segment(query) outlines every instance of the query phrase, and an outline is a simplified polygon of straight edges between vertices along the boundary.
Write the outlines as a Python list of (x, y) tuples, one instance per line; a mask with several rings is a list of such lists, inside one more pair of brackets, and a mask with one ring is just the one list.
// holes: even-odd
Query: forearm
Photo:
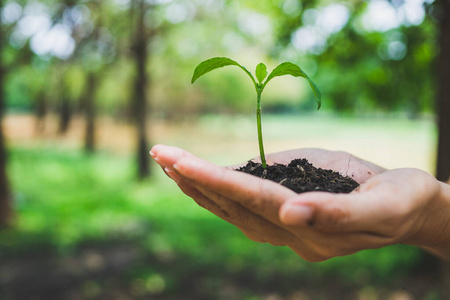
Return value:
[(435, 202), (434, 213), (429, 216), (429, 220), (427, 223), (431, 226), (425, 226), (426, 229), (424, 233), (428, 235), (427, 240), (421, 247), (427, 251), (445, 260), (450, 261), (450, 185), (440, 182), (440, 191)]

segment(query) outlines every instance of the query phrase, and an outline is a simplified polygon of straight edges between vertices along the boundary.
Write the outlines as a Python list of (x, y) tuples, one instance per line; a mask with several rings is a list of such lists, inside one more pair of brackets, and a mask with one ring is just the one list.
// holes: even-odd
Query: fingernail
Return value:
[(167, 167), (165, 167), (164, 170), (167, 175), (168, 176), (177, 183), (181, 182), (180, 181), (180, 179), (176, 173), (171, 169)]
[(153, 159), (157, 162), (159, 161), (159, 158), (155, 155), (157, 154), (151, 151), (149, 151), (149, 153)]
[(303, 225), (308, 224), (313, 215), (313, 208), (309, 206), (301, 205), (297, 204), (288, 204), (283, 207), (282, 215), (281, 213), (281, 218), (282, 222), (288, 225)]

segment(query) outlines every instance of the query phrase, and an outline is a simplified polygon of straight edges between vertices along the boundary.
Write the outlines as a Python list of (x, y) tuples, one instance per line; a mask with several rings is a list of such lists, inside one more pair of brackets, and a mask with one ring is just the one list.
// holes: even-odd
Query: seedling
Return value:
[(231, 59), (223, 57), (215, 57), (204, 61), (195, 68), (191, 83), (193, 83), (201, 76), (213, 70), (230, 65), (239, 67), (250, 77), (254, 85), (257, 94), (256, 111), (257, 123), (258, 139), (261, 161), (263, 168), (267, 167), (264, 151), (262, 135), (261, 116), (261, 96), (264, 89), (270, 80), (277, 76), (290, 75), (297, 77), (303, 77), (308, 81), (312, 89), (319, 109), (321, 106), (321, 95), (320, 91), (314, 82), (302, 71), (300, 67), (295, 64), (288, 62), (284, 62), (279, 65), (268, 75), (267, 68), (263, 63), (258, 64), (256, 68), (255, 73), (258, 83), (251, 73), (243, 66)]

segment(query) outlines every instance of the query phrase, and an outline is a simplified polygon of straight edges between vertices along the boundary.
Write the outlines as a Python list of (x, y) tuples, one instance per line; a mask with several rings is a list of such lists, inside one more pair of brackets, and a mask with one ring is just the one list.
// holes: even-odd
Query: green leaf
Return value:
[(290, 75), (296, 77), (302, 77), (306, 79), (309, 83), (312, 89), (315, 96), (315, 99), (318, 105), (318, 109), (320, 109), (321, 105), (321, 93), (320, 91), (314, 82), (302, 71), (300, 67), (295, 64), (288, 62), (284, 62), (277, 66), (270, 74), (264, 84), (265, 87), (269, 81), (273, 78), (279, 76)]
[(257, 78), (260, 84), (265, 79), (268, 73), (267, 71), (267, 67), (262, 63), (261, 63), (257, 65), (255, 73)]
[(284, 62), (279, 65), (272, 71), (267, 79), (267, 82), (271, 80), (273, 78), (279, 76), (287, 75), (291, 75), (295, 77), (302, 77), (306, 78), (307, 76), (301, 69), (300, 67), (292, 63), (288, 62)]
[(194, 71), (193, 76), (190, 83), (194, 83), (198, 78), (207, 73), (216, 69), (224, 67), (230, 65), (234, 65), (243, 68), (242, 66), (241, 66), (236, 62), (235, 61), (225, 57), (215, 57), (204, 61), (197, 66)]

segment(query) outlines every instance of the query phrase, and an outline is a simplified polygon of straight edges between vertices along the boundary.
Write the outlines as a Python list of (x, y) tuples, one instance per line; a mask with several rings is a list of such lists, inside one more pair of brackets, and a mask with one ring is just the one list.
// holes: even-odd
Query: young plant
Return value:
[(321, 95), (320, 91), (313, 81), (303, 72), (299, 66), (289, 62), (285, 62), (278, 65), (268, 76), (267, 67), (262, 63), (258, 64), (256, 68), (255, 73), (258, 83), (251, 73), (243, 66), (231, 59), (223, 57), (215, 57), (204, 61), (195, 68), (191, 83), (193, 83), (201, 76), (213, 70), (227, 66), (236, 66), (243, 70), (251, 79), (254, 85), (257, 94), (256, 111), (257, 123), (258, 139), (261, 161), (263, 168), (267, 167), (264, 151), (262, 135), (261, 118), (261, 96), (264, 89), (270, 80), (277, 76), (290, 75), (297, 77), (303, 77), (308, 81), (312, 89), (319, 109), (321, 106)]

